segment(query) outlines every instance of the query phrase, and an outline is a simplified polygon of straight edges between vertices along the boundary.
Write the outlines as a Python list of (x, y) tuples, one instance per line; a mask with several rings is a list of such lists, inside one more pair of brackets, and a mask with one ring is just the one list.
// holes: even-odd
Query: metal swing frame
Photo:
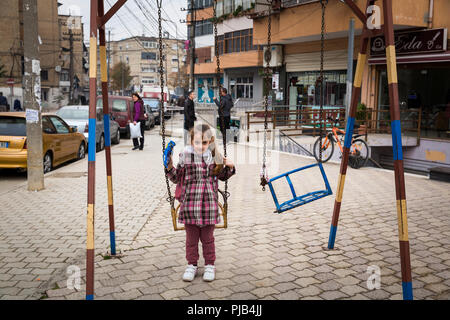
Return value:
[[(275, 177), (269, 180), (268, 182), (265, 176), (266, 164), (266, 142), (267, 122), (268, 104), (266, 95), (265, 104), (265, 125), (264, 148), (264, 152), (263, 169), (264, 175), (262, 178), (263, 191), (265, 190), (264, 186), (268, 184), (276, 207), (276, 213), (281, 213), (320, 199), (333, 194), (324, 169), (322, 163), (322, 148), (320, 147), (320, 152), (319, 161), (317, 163), (301, 167)], [(310, 192), (303, 195), (297, 195), (293, 184), (290, 175), (309, 169), (314, 167), (319, 167), (324, 183), (326, 189)], [(322, 139), (323, 113), (324, 88), (323, 83), (324, 46), (325, 20), (325, 11), (328, 0), (321, 0), (322, 10), (321, 50), (320, 75), (320, 90), (321, 94), (320, 103), (320, 117), (319, 121), (320, 129), (320, 140)], [(273, 184), (276, 181), (283, 178), (285, 178), (290, 188), (293, 198), (280, 204), (277, 197)], [(271, 47), (271, 12), (273, 1), (269, 1), (270, 3), (269, 9), (268, 36), (268, 47)], [(271, 55), (267, 54), (265, 57), (266, 63), (266, 86), (270, 66)], [(322, 141), (320, 141), (320, 146), (322, 146)], [(267, 52), (270, 53), (269, 49)]]
[[(275, 212), (281, 213), (295, 208), (314, 201), (333, 194), (323, 167), (322, 162), (317, 163), (313, 164), (290, 171), (273, 178), (268, 182), (269, 187), (277, 209)], [(324, 181), (325, 186), (325, 190), (314, 191), (303, 195), (297, 196), (290, 175), (294, 174), (301, 171), (312, 168), (314, 167), (319, 167), (322, 176)], [(283, 178), (285, 178), (290, 188), (293, 198), (280, 204), (279, 202), (273, 186), (273, 182)]]

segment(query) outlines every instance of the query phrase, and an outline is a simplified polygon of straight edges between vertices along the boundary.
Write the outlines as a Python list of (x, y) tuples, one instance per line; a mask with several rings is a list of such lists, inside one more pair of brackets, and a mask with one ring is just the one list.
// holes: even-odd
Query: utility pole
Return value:
[(346, 111), (345, 115), (346, 123), (350, 113), (350, 109), (352, 93), (353, 85), (353, 62), (354, 44), (355, 24), (355, 20), (352, 18), (349, 25), (348, 54), (347, 78), (346, 91), (346, 96), (345, 101)]
[(24, 41), (25, 80), (24, 91), (25, 98), (24, 105), (26, 109), (27, 155), (27, 178), (29, 191), (39, 191), (44, 189), (43, 154), (42, 129), (41, 106), (41, 83), (38, 32), (38, 19), (37, 0), (23, 0)]
[(73, 104), (73, 95), (74, 87), (73, 89), (74, 75), (74, 57), (73, 38), (73, 34), (72, 29), (69, 29), (69, 33), (70, 51), (70, 56), (69, 75), (70, 86), (69, 91), (69, 104)]
[(195, 18), (194, 16), (196, 11), (194, 7), (194, 0), (190, 0), (191, 10), (191, 17), (190, 48), (190, 58), (191, 56), (190, 63), (190, 90), (194, 90), (195, 88), (194, 70), (195, 68)]
[(124, 64), (123, 57), (122, 55), (121, 62), (121, 68), (122, 84), (122, 96), (124, 96)]

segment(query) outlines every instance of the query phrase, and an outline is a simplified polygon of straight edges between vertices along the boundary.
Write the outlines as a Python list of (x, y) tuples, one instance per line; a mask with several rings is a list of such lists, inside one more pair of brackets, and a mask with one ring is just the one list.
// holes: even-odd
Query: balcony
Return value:
[(317, 2), (320, 0), (282, 0), (281, 2), (282, 8), (286, 8), (293, 7), (299, 5), (305, 4), (313, 2)]

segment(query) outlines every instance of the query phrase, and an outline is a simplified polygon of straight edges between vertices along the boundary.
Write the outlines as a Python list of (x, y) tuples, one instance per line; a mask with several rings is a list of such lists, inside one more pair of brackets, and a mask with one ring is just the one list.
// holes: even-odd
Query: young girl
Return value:
[[(185, 224), (186, 236), (186, 257), (188, 265), (183, 276), (183, 281), (192, 281), (197, 273), (197, 263), (199, 258), (198, 247), (199, 240), (201, 240), (205, 262), (205, 268), (202, 280), (211, 281), (215, 280), (215, 260), (214, 229), (219, 220), (218, 191), (218, 180), (225, 181), (235, 174), (235, 168), (233, 163), (224, 157), (218, 157), (218, 153), (215, 148), (214, 137), (210, 127), (204, 123), (194, 127), (190, 132), (191, 145), (186, 147), (180, 155), (180, 161), (175, 169), (171, 158), (167, 168), (169, 177), (172, 182), (177, 184), (182, 183), (178, 223)], [(223, 159), (223, 164), (218, 164), (214, 159)]]

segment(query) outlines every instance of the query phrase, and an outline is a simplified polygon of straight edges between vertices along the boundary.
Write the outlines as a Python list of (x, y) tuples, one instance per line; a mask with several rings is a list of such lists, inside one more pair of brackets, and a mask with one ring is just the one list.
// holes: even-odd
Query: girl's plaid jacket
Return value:
[(236, 170), (225, 166), (220, 172), (218, 176), (211, 176), (216, 165), (209, 149), (202, 155), (194, 152), (192, 147), (187, 147), (180, 155), (180, 160), (177, 166), (168, 171), (168, 177), (173, 183), (180, 184), (184, 178), (184, 183), (182, 184), (181, 199), (178, 222), (183, 224), (206, 225), (214, 225), (220, 222), (218, 202), (218, 180), (225, 181), (235, 174)]

